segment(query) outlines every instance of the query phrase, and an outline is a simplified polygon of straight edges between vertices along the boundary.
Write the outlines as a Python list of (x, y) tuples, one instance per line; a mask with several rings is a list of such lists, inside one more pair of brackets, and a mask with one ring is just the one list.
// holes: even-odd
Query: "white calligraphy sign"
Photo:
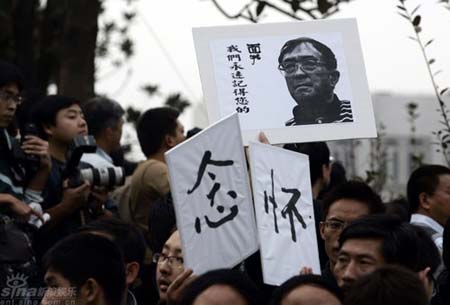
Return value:
[(174, 202), (178, 229), (180, 232), (185, 266), (193, 269), (195, 274), (201, 274), (207, 271), (219, 268), (231, 268), (258, 250), (256, 228), (250, 188), (244, 151), (238, 117), (236, 113), (216, 123), (187, 141), (177, 146), (165, 154), (169, 170), (171, 190)]
[(269, 145), (250, 142), (250, 164), (258, 232), (260, 243), (264, 283), (272, 285), (279, 285), (291, 277), (298, 274), (301, 268), (305, 266), (312, 268), (314, 273), (320, 274), (320, 266), (316, 236), (308, 156)]

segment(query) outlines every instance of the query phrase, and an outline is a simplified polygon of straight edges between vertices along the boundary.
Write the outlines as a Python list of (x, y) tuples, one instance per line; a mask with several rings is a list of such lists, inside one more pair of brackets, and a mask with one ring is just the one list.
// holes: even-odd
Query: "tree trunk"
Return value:
[(36, 84), (36, 74), (34, 45), (33, 41), (34, 19), (35, 15), (34, 15), (37, 3), (36, 0), (17, 0), (15, 10), (13, 17), (16, 55), (16, 63), (21, 69), (25, 77), (25, 88), (33, 88)]
[(77, 98), (83, 102), (94, 95), (95, 53), (98, 28), (97, 22), (100, 11), (100, 0), (70, 0), (67, 2), (66, 17), (62, 42), (62, 48), (58, 89), (59, 93), (65, 95)]

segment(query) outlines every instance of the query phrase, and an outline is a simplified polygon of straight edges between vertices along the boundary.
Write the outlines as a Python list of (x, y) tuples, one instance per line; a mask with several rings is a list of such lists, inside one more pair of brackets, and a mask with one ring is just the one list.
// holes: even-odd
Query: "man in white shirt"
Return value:
[(87, 163), (96, 168), (113, 167), (113, 161), (110, 154), (116, 151), (120, 148), (120, 141), (122, 133), (124, 109), (116, 102), (104, 97), (98, 97), (88, 101), (83, 107), (85, 118), (89, 128), (89, 133), (94, 136), (97, 144), (97, 149), (96, 153), (84, 154), (81, 161)]
[(410, 207), (411, 219), (412, 224), (422, 227), (431, 237), (442, 254), (442, 246), (443, 241), (442, 237), (444, 226), (450, 215), (450, 168), (439, 165), (424, 165), (415, 170), (410, 176), (407, 187), (407, 194)]

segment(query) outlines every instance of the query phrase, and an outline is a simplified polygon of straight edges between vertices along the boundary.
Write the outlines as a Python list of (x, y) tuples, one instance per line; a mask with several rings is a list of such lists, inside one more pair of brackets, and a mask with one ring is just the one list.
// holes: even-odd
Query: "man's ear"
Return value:
[(322, 239), (325, 240), (325, 233), (324, 235), (325, 226), (324, 222), (320, 222), (319, 225), (320, 234)]
[(433, 293), (433, 288), (434, 284), (432, 280), (430, 278), (431, 269), (430, 267), (426, 267), (426, 268), (417, 272), (419, 278), (423, 284), (426, 292), (430, 299)]
[(175, 142), (174, 136), (173, 136), (170, 134), (166, 134), (164, 138), (165, 145), (170, 148), (174, 147), (176, 144), (176, 140)]
[(140, 267), (138, 263), (136, 262), (126, 263), (126, 283), (128, 286), (132, 284), (137, 278), (139, 274)]
[(322, 178), (325, 185), (326, 186), (328, 186), (330, 184), (331, 176), (331, 171), (332, 167), (330, 162), (327, 166), (327, 164), (323, 164), (322, 167)]
[(94, 279), (93, 278), (89, 278), (81, 287), (80, 289), (79, 296), (84, 300), (86, 305), (87, 304), (97, 302), (102, 292), (102, 289), (98, 282)]
[(421, 208), (427, 211), (430, 209), (430, 205), (429, 196), (427, 193), (423, 192), (419, 194), (419, 208)]
[(336, 70), (334, 71), (332, 71), (329, 75), (330, 83), (333, 87), (334, 88), (339, 80), (340, 76), (340, 72)]
[(52, 136), (53, 134), (53, 127), (55, 126), (47, 125), (43, 125), (43, 129), (45, 133), (49, 136)]
[(107, 139), (111, 139), (113, 137), (114, 133), (114, 131), (112, 127), (106, 127), (102, 132), (104, 137)]

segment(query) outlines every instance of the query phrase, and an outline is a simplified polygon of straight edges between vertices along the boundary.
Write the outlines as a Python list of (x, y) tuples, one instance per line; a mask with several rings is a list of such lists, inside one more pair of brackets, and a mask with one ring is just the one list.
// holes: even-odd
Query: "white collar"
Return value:
[(430, 227), (438, 233), (443, 235), (444, 227), (430, 217), (422, 214), (415, 213), (413, 214), (412, 214), (410, 223), (420, 223)]
[(99, 147), (97, 147), (97, 154), (99, 155), (106, 160), (111, 163), (113, 163), (113, 161), (111, 157), (111, 156), (108, 155), (104, 150)]

